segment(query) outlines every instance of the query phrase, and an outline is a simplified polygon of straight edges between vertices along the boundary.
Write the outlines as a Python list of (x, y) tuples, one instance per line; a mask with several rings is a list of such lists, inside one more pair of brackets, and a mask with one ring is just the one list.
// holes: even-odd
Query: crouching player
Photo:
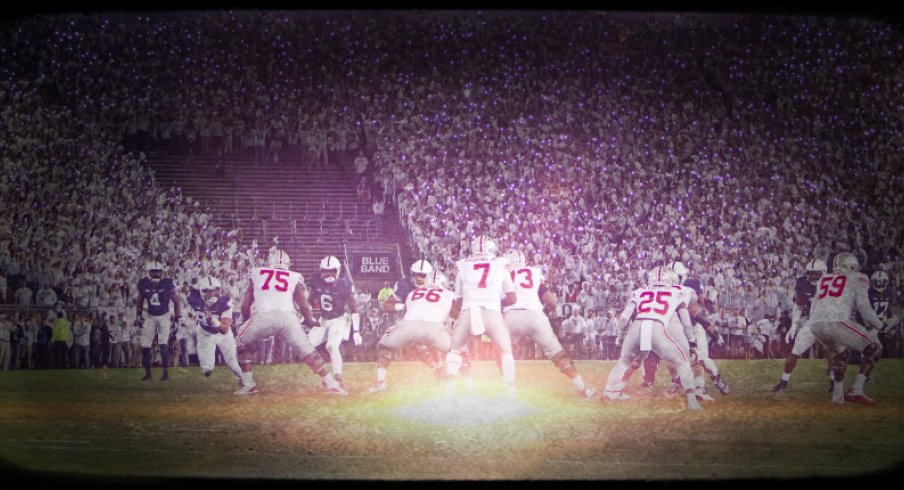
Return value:
[(387, 390), (386, 376), (393, 352), (411, 344), (421, 344), (441, 352), (447, 352), (451, 345), (451, 332), (445, 323), (452, 313), (457, 317), (457, 312), (452, 312), (454, 292), (448, 291), (446, 279), (441, 272), (433, 270), (427, 277), (414, 276), (416, 287), (405, 296), (405, 315), (397, 324), (389, 327), (378, 342), (378, 365), (376, 375), (376, 384), (368, 390), (372, 393), (378, 393)]

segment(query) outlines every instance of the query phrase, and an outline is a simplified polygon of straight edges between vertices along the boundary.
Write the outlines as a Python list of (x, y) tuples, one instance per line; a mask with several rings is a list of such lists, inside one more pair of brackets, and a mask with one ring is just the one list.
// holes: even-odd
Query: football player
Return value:
[(549, 360), (565, 375), (572, 380), (575, 387), (585, 398), (590, 399), (594, 396), (595, 390), (584, 382), (574, 363), (565, 352), (552, 329), (549, 319), (543, 310), (555, 310), (557, 300), (555, 294), (547, 287), (543, 273), (539, 268), (527, 266), (525, 254), (519, 250), (513, 249), (506, 253), (507, 267), (514, 285), (516, 294), (516, 303), (503, 307), (503, 316), (511, 337), (512, 344), (517, 344), (523, 337), (528, 337), (539, 345)]
[(348, 394), (326, 369), (324, 360), (317, 352), (299, 324), (295, 305), (297, 304), (306, 325), (314, 327), (318, 323), (314, 320), (311, 308), (304, 294), (304, 286), (302, 277), (299, 273), (289, 270), (291, 264), (289, 256), (283, 250), (275, 249), (270, 252), (268, 259), (269, 267), (260, 267), (252, 268), (249, 273), (249, 282), (241, 307), (242, 316), (246, 319), (239, 328), (237, 334), (237, 348), (242, 374), (242, 387), (235, 393), (241, 395), (257, 393), (258, 389), (252, 375), (252, 353), (249, 347), (257, 340), (279, 334), (294, 347), (302, 359), (311, 369), (322, 378), (322, 386), (327, 393), (343, 396)]
[[(405, 315), (397, 324), (389, 327), (378, 342), (378, 355), (377, 380), (375, 385), (369, 389), (370, 393), (378, 393), (386, 390), (386, 373), (391, 361), (392, 352), (413, 343), (429, 346), (441, 352), (448, 352), (451, 344), (451, 333), (445, 323), (452, 313), (453, 293), (447, 290), (446, 279), (441, 272), (433, 270), (423, 278), (420, 274), (412, 275), (417, 287), (408, 292), (405, 297)], [(420, 270), (424, 270), (424, 264), (414, 263)]]
[(209, 276), (201, 278), (197, 289), (192, 289), (188, 297), (188, 303), (196, 315), (197, 326), (200, 330), (197, 334), (197, 348), (200, 367), (205, 377), (209, 377), (215, 366), (215, 354), (218, 347), (229, 370), (234, 374), (241, 384), (243, 376), (239, 365), (235, 340), (232, 329), (233, 302), (229, 295), (222, 292), (221, 282), (215, 277)]
[[(678, 373), (680, 383), (687, 397), (687, 410), (701, 410), (694, 385), (690, 362), (690, 347), (687, 339), (692, 326), (686, 303), (687, 295), (675, 290), (679, 278), (673, 270), (660, 266), (647, 273), (647, 285), (634, 290), (629, 301), (619, 316), (617, 328), (622, 339), (622, 346), (619, 361), (610, 372), (602, 398), (604, 402), (631, 399), (623, 391), (626, 382), (625, 373), (629, 368), (636, 370), (645, 357), (651, 352), (655, 352)], [(676, 315), (680, 321), (678, 325), (670, 320)]]
[[(145, 369), (145, 375), (141, 381), (151, 380), (151, 349), (157, 336), (163, 370), (160, 381), (167, 381), (170, 356), (169, 338), (172, 332), (172, 328), (178, 321), (181, 315), (181, 303), (182, 299), (172, 279), (164, 276), (164, 265), (156, 260), (146, 263), (147, 276), (139, 280), (137, 285), (138, 293), (136, 304), (136, 318), (142, 325), (142, 365)], [(173, 303), (173, 315), (170, 316), (169, 302)], [(144, 317), (144, 306), (146, 302), (148, 316)]]
[[(824, 261), (818, 258), (807, 262), (805, 269), (805, 275), (796, 278), (794, 300), (792, 310), (792, 325), (786, 336), (786, 343), (793, 343), (792, 349), (786, 358), (782, 375), (779, 382), (772, 388), (772, 392), (777, 393), (787, 390), (790, 376), (796, 366), (798, 360), (807, 349), (811, 348), (815, 341), (807, 321), (810, 317), (811, 307), (820, 277), (826, 273), (827, 268)], [(826, 352), (827, 359), (832, 353)], [(829, 372), (830, 381), (834, 378)]]
[(453, 311), (462, 311), (454, 325), (450, 350), (446, 356), (447, 379), (446, 396), (452, 396), (457, 391), (457, 379), (462, 363), (462, 352), (466, 350), (468, 342), (472, 336), (486, 334), (500, 348), (502, 375), (508, 397), (515, 398), (515, 366), (509, 332), (505, 325), (501, 309), (516, 303), (515, 287), (505, 266), (505, 260), (494, 257), (497, 249), (494, 239), (481, 235), (472, 239), (470, 245), (471, 255), (467, 258), (456, 262), (455, 295)]
[(343, 360), (340, 351), (341, 342), (348, 340), (350, 323), (355, 345), (361, 345), (362, 341), (360, 330), (360, 315), (357, 310), (352, 282), (345, 277), (340, 277), (341, 267), (339, 259), (334, 256), (328, 256), (321, 259), (319, 274), (313, 275), (309, 284), (311, 305), (321, 311), (321, 325), (310, 330), (308, 335), (315, 348), (325, 341), (329, 353), (333, 377), (342, 385)]
[[(434, 268), (429, 261), (422, 259), (414, 262), (410, 268), (411, 279), (396, 282), (393, 292), (386, 299), (383, 304), (383, 309), (388, 312), (403, 312), (407, 306), (406, 299), (410, 292), (417, 288), (422, 287), (428, 276), (434, 272)], [(418, 343), (416, 351), (418, 358), (425, 364), (432, 369), (437, 379), (443, 379), (445, 374), (442, 357), (448, 351), (448, 347), (441, 351), (431, 351), (429, 347)], [(465, 365), (466, 353), (463, 353), (463, 371)], [(443, 289), (449, 289), (445, 285)]]
[[(696, 395), (699, 400), (714, 401), (706, 391), (703, 375), (704, 370), (709, 370), (713, 383), (724, 396), (730, 392), (728, 385), (722, 378), (714, 362), (708, 356), (708, 333), (719, 346), (725, 341), (716, 331), (715, 326), (708, 318), (708, 311), (698, 299), (701, 291), (699, 279), (688, 277), (690, 270), (680, 261), (668, 262), (664, 267), (674, 272), (678, 283), (673, 287), (685, 297), (685, 302), (693, 327), (690, 331), (685, 333), (692, 355), (692, 368)], [(655, 352), (651, 352), (642, 362), (643, 376), (642, 389), (651, 390), (655, 381), (655, 375), (661, 359)], [(682, 386), (676, 371), (670, 366), (671, 383), (665, 394), (670, 398), (682, 392)], [(626, 382), (633, 373), (634, 369), (629, 369), (626, 373)], [(677, 317), (673, 317), (672, 321), (677, 323)], [(675, 330), (683, 333), (682, 329)]]
[(870, 276), (870, 288), (868, 292), (869, 301), (877, 315), (888, 327), (882, 332), (880, 332), (880, 338), (883, 343), (883, 349), (893, 341), (891, 334), (893, 330), (893, 326), (900, 321), (893, 318), (890, 306), (894, 298), (891, 289), (887, 287), (889, 282), (889, 275), (883, 270), (877, 270)]
[[(812, 305), (808, 324), (813, 336), (835, 354), (830, 362), (834, 379), (832, 403), (841, 404), (847, 401), (873, 406), (876, 402), (863, 392), (864, 383), (880, 357), (882, 349), (877, 333), (885, 327), (869, 302), (868, 294), (869, 280), (865, 274), (859, 272), (860, 266), (858, 259), (849, 252), (841, 252), (834, 257), (832, 273), (825, 274), (818, 280), (816, 297)], [(858, 351), (861, 356), (859, 372), (850, 390), (845, 394), (843, 384), (848, 358), (851, 351)], [(866, 325), (850, 320), (854, 311), (858, 312)]]

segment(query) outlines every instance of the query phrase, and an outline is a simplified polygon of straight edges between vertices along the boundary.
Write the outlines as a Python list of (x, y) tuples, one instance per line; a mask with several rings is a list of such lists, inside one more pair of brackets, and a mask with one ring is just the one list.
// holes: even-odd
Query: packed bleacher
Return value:
[(0, 30), (0, 99), (3, 103), (0, 152), (5, 176), (0, 185), (0, 280), (10, 318), (39, 315), (32, 340), (49, 309), (85, 310), (120, 326), (134, 323), (134, 288), (147, 260), (161, 260), (180, 287), (205, 274), (218, 275), (238, 295), (242, 276), (263, 254), (255, 247), (239, 246), (239, 231), (212, 227), (206, 208), (176, 188), (158, 188), (146, 160), (160, 154), (215, 155), (243, 154), (265, 165), (349, 165), (360, 152), (370, 160), (364, 173), (376, 210), (398, 216), (416, 252), (447, 272), (475, 234), (494, 235), (502, 248), (519, 247), (548, 272), (565, 317), (578, 308), (599, 318), (583, 337), (601, 336), (606, 319), (653, 264), (680, 259), (709, 287), (720, 317), (777, 318), (790, 308), (791, 288), (808, 260), (847, 250), (857, 254), (865, 271), (887, 270), (900, 313), (904, 284), (904, 185), (900, 157), (904, 143), (901, 27), (879, 19), (794, 16), (644, 14), (580, 12), (215, 12), (193, 13), (103, 13), (44, 15), (7, 20)]

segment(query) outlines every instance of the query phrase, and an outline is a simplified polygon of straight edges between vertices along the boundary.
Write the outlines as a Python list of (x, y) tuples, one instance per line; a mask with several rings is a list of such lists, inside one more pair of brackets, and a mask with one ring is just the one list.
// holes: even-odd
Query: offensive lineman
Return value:
[(309, 339), (315, 348), (326, 340), (327, 349), (329, 353), (333, 376), (344, 388), (342, 374), (343, 362), (340, 350), (341, 343), (349, 338), (349, 321), (351, 321), (354, 345), (361, 345), (362, 341), (360, 333), (360, 315), (357, 311), (352, 282), (344, 277), (340, 278), (341, 266), (339, 259), (334, 256), (326, 256), (320, 263), (320, 275), (313, 275), (310, 281), (310, 300), (312, 307), (317, 308), (321, 311), (321, 325), (310, 330)]
[(242, 395), (258, 392), (252, 373), (252, 354), (248, 346), (257, 340), (275, 335), (280, 335), (295, 347), (302, 359), (311, 369), (322, 378), (322, 386), (327, 393), (344, 396), (348, 394), (326, 369), (324, 360), (317, 352), (299, 324), (295, 309), (295, 303), (299, 306), (305, 325), (316, 325), (310, 306), (305, 298), (303, 281), (300, 274), (290, 270), (290, 259), (284, 251), (277, 249), (270, 251), (268, 267), (259, 267), (251, 269), (249, 273), (249, 285), (246, 290), (241, 307), (242, 316), (247, 320), (238, 328), (237, 339), (237, 348), (242, 374), (242, 387), (234, 393)]
[(509, 332), (505, 325), (501, 308), (515, 304), (516, 298), (515, 287), (505, 266), (505, 261), (495, 257), (496, 242), (488, 236), (481, 235), (471, 240), (471, 256), (456, 262), (455, 295), (453, 310), (462, 312), (458, 317), (453, 329), (451, 348), (446, 356), (447, 379), (446, 383), (446, 397), (453, 395), (457, 389), (457, 377), (462, 364), (462, 352), (466, 350), (469, 339), (474, 335), (486, 334), (498, 346), (501, 353), (501, 366), (503, 382), (506, 387), (507, 396), (515, 398), (515, 366)]
[(237, 358), (237, 351), (235, 339), (231, 328), (232, 324), (233, 302), (229, 295), (222, 292), (221, 281), (211, 276), (200, 278), (198, 289), (192, 289), (188, 297), (188, 303), (196, 313), (198, 326), (200, 330), (197, 334), (197, 350), (200, 367), (205, 377), (209, 377), (215, 366), (215, 349), (219, 348), (225, 362), (229, 369), (241, 383), (243, 376)]
[[(657, 352), (660, 358), (675, 369), (687, 399), (687, 410), (702, 410), (695, 391), (690, 364), (690, 351), (686, 333), (681, 333), (681, 327), (688, 333), (693, 328), (686, 306), (687, 297), (673, 289), (678, 282), (677, 273), (660, 265), (648, 273), (648, 285), (634, 290), (630, 299), (619, 316), (617, 329), (623, 340), (619, 361), (609, 374), (602, 401), (627, 400), (631, 398), (622, 392), (625, 385), (625, 372), (630, 368), (637, 369), (645, 357), (651, 352)], [(680, 327), (670, 321), (673, 316), (679, 317)]]
[[(397, 282), (392, 293), (387, 297), (382, 306), (385, 312), (400, 312), (406, 309), (407, 303), (406, 299), (410, 292), (419, 287), (423, 287), (423, 282), (434, 272), (434, 268), (429, 261), (422, 259), (414, 262), (410, 268), (411, 279)], [(420, 361), (432, 369), (435, 377), (441, 380), (445, 375), (441, 357), (449, 350), (448, 346), (440, 351), (431, 351), (426, 345), (417, 344), (416, 353)], [(463, 355), (462, 372), (468, 364), (466, 351)], [(443, 289), (448, 289), (447, 284), (443, 283)]]
[[(817, 295), (810, 312), (810, 328), (813, 336), (835, 354), (830, 362), (834, 379), (832, 403), (842, 405), (845, 401), (874, 406), (875, 402), (863, 392), (863, 385), (879, 359), (882, 348), (877, 333), (885, 327), (869, 302), (868, 294), (869, 280), (865, 274), (861, 273), (858, 258), (849, 252), (841, 252), (834, 257), (832, 273), (821, 276), (817, 285)], [(845, 394), (843, 386), (848, 357), (851, 351), (860, 352), (861, 356), (859, 372), (851, 389)], [(851, 320), (852, 312), (857, 309), (866, 326)]]
[(451, 313), (457, 315), (458, 311), (452, 312), (454, 294), (446, 289), (446, 279), (441, 272), (434, 270), (426, 277), (422, 277), (418, 274), (413, 276), (417, 287), (409, 292), (405, 297), (405, 314), (402, 320), (387, 329), (379, 341), (378, 365), (375, 386), (368, 389), (372, 393), (386, 391), (386, 373), (391, 361), (392, 352), (412, 343), (424, 344), (441, 352), (449, 351), (451, 343), (451, 333), (445, 324)]
[(574, 363), (565, 352), (552, 329), (549, 319), (544, 312), (544, 306), (554, 309), (556, 305), (556, 295), (545, 285), (545, 278), (540, 268), (528, 266), (523, 252), (513, 249), (506, 253), (507, 266), (515, 287), (517, 302), (503, 308), (503, 316), (511, 336), (511, 344), (516, 344), (522, 337), (529, 337), (542, 348), (544, 355), (565, 375), (572, 381), (575, 387), (585, 398), (590, 399), (594, 396), (595, 390), (584, 382)]
[[(138, 292), (136, 303), (136, 317), (142, 325), (141, 341), (142, 353), (142, 365), (145, 369), (145, 375), (141, 381), (151, 380), (151, 349), (156, 335), (158, 340), (163, 370), (160, 381), (167, 381), (170, 356), (170, 349), (168, 341), (173, 326), (181, 316), (181, 303), (182, 299), (172, 279), (163, 277), (164, 267), (162, 263), (155, 261), (151, 261), (146, 264), (147, 277), (140, 279), (137, 286)], [(169, 302), (173, 302), (173, 317), (169, 315)], [(146, 301), (148, 316), (144, 318), (143, 311)]]

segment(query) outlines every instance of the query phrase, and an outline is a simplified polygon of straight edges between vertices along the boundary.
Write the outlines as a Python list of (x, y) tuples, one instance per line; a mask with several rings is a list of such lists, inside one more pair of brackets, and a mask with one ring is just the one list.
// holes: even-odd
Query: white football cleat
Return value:
[(348, 392), (338, 383), (332, 385), (328, 385), (325, 381), (321, 384), (323, 388), (327, 393), (342, 396), (347, 396)]
[(506, 388), (506, 396), (510, 399), (516, 399), (517, 397), (516, 389), (514, 385), (507, 385)]
[(386, 391), (387, 387), (385, 380), (384, 382), (379, 382), (373, 386), (372, 386), (368, 389), (369, 393), (373, 394), (381, 392)]
[(630, 400), (631, 398), (630, 396), (621, 391), (612, 391), (606, 390), (603, 394), (602, 400), (605, 402), (619, 400)]
[(586, 399), (592, 399), (596, 392), (591, 386), (587, 385), (586, 384), (584, 390), (579, 391), (583, 396)]
[(696, 390), (696, 399), (702, 401), (714, 401), (714, 399), (704, 390)]
[(257, 389), (256, 384), (251, 384), (249, 385), (244, 385), (234, 392), (235, 395), (241, 395), (254, 394), (259, 393)]
[(703, 410), (703, 409), (702, 405), (698, 402), (696, 398), (690, 398), (689, 400), (688, 398), (688, 403), (687, 410), (692, 411), (696, 411)]

